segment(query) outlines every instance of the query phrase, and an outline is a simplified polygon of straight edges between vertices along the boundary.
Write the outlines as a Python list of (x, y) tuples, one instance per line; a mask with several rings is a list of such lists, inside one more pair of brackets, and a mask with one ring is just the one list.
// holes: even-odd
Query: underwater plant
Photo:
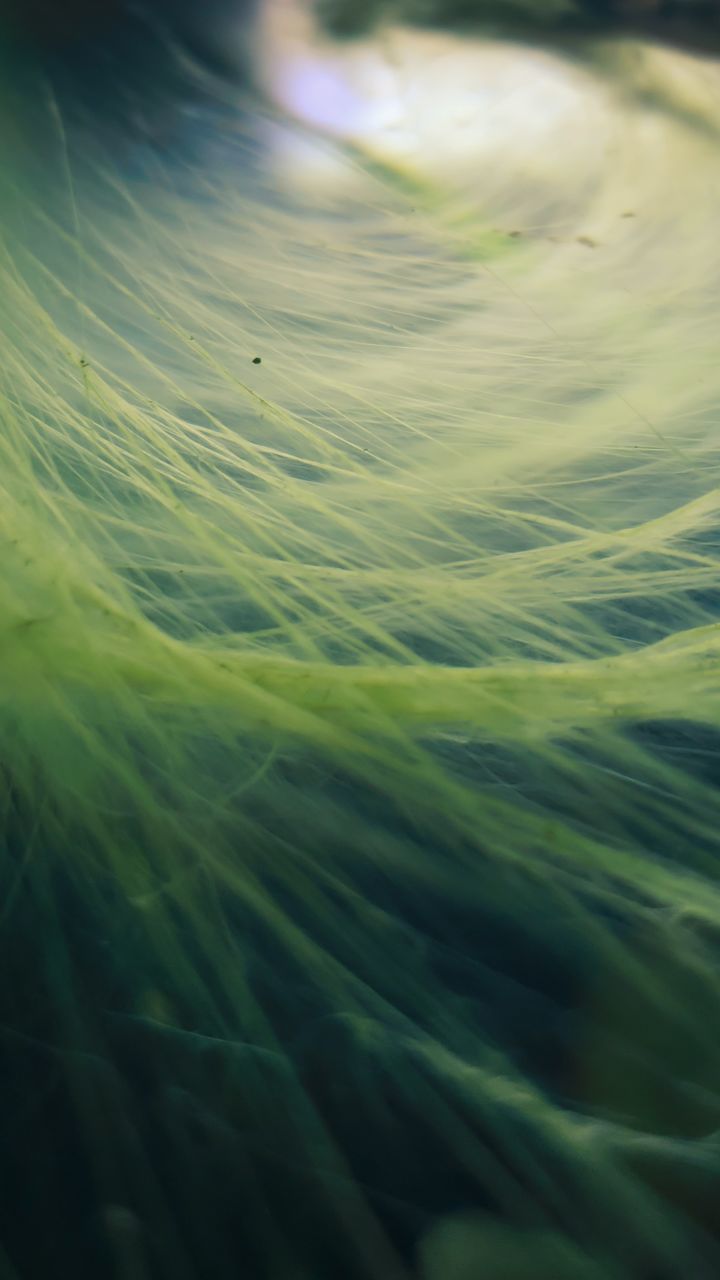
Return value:
[(8, 42), (0, 105), (0, 877), (0, 1134), (5, 1185), (0, 1202), (1, 1280), (64, 1276), (148, 1280), (700, 1280), (718, 1275), (719, 1062), (720, 378), (717, 356), (720, 70), (713, 59), (627, 38), (564, 49), (396, 26), (338, 45), (303, 10), (276, 0), (224, 31), (222, 61), (142, 15), (59, 54)]

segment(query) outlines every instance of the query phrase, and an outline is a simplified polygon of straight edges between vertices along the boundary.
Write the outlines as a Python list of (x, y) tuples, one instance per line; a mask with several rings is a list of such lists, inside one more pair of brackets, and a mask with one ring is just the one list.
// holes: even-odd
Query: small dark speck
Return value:
[(593, 249), (597, 247), (597, 241), (588, 236), (585, 235), (577, 237), (577, 243)]
[(625, 219), (630, 218), (634, 218), (637, 214), (633, 211), (626, 211), (621, 214), (621, 217)]
[(80, 362), (80, 367), (84, 368), (88, 368), (88, 363), (87, 359), (81, 357)]
[(517, 238), (522, 236), (522, 230), (512, 230), (508, 232), (509, 237), (513, 238)]
[(254, 365), (258, 365), (262, 363), (262, 361), (261, 357), (257, 356), (253, 358), (252, 362)]

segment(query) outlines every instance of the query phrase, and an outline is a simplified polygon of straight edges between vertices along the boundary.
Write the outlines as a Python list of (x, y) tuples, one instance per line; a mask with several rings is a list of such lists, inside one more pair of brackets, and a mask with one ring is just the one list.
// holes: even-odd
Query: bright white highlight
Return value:
[[(477, 159), (500, 161), (509, 146), (531, 173), (540, 163), (566, 169), (571, 158), (581, 174), (593, 159), (596, 163), (608, 141), (606, 92), (593, 75), (541, 50), (399, 28), (388, 29), (382, 39), (338, 46), (319, 37), (305, 13), (291, 0), (270, 0), (262, 23), (265, 73), (271, 94), (286, 111), (307, 125), (359, 145), (389, 161), (417, 166), (444, 178)], [(564, 141), (558, 155), (558, 132)]]

